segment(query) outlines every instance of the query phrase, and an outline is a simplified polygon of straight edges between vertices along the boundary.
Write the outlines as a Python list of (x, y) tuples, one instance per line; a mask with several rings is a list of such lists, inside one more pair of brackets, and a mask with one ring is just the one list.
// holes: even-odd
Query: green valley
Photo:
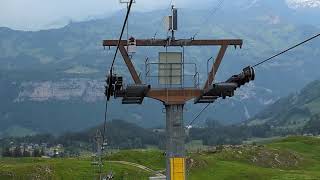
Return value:
[[(229, 179), (320, 179), (320, 138), (312, 137), (293, 137), (277, 139), (265, 144), (231, 146), (228, 145), (202, 149), (201, 151), (189, 152), (188, 159), (188, 179), (194, 180)], [(91, 179), (96, 177), (90, 158), (85, 157), (74, 159), (70, 158), (52, 159), (30, 158), (12, 159), (6, 158), (0, 159), (0, 179), (26, 179), (30, 178), (39, 179)], [(158, 150), (123, 150), (107, 156), (104, 160), (105, 165), (103, 169), (107, 174), (110, 170), (114, 171), (115, 179), (148, 179), (148, 177), (157, 173), (164, 173), (165, 165), (165, 161), (163, 152)], [(130, 165), (121, 163), (121, 161), (125, 161), (138, 164), (146, 167), (155, 171), (146, 170)]]

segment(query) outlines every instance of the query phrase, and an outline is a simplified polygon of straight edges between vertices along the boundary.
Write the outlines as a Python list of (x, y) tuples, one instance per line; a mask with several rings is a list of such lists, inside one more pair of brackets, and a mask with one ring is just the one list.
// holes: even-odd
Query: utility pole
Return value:
[(95, 138), (94, 136), (95, 148), (96, 152), (94, 156), (93, 157), (92, 165), (95, 167), (97, 166), (98, 168), (99, 179), (101, 180), (105, 178), (104, 177), (102, 174), (103, 170), (102, 172), (103, 165), (102, 158), (102, 152), (103, 138), (100, 130), (97, 130), (96, 133)]

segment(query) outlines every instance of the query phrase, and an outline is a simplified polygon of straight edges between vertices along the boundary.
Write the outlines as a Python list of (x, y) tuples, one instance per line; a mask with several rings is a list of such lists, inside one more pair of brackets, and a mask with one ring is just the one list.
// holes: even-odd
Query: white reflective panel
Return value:
[(170, 31), (172, 28), (172, 16), (166, 16), (164, 20), (164, 23), (165, 31)]
[(159, 55), (159, 83), (163, 85), (180, 85), (182, 82), (182, 53), (180, 52), (160, 52)]
[(128, 45), (130, 46), (125, 46), (125, 47), (127, 50), (128, 54), (132, 54), (136, 53), (136, 45)]

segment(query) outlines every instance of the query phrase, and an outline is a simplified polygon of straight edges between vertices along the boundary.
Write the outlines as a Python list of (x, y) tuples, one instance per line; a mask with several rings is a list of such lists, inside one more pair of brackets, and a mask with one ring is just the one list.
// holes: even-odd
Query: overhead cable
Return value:
[[(217, 6), (214, 7), (210, 13), (209, 11), (209, 13), (203, 24), (207, 24), (209, 20), (213, 15), (217, 13), (220, 8), (222, 7), (224, 0), (219, 0)], [(199, 29), (192, 37), (192, 39), (196, 39), (195, 38), (201, 31), (201, 29)]]
[[(119, 50), (120, 42), (121, 42), (124, 31), (127, 24), (128, 19), (131, 9), (133, 2), (133, 0), (130, 0), (129, 6), (128, 6), (126, 15), (122, 28), (120, 36), (118, 41), (117, 46), (113, 59), (110, 69), (110, 73), (112, 76), (112, 69), (114, 65), (117, 55), (117, 54)], [(106, 99), (105, 108), (104, 119), (103, 136), (103, 143), (105, 140), (106, 128), (107, 118), (108, 106), (108, 102)]]
[(120, 43), (122, 39), (123, 34), (127, 23), (130, 12), (133, 2), (133, 0), (130, 0), (130, 1), (127, 11), (125, 19), (123, 25), (119, 39), (117, 45), (116, 51), (114, 55), (110, 70), (110, 72), (113, 67), (117, 56), (117, 54), (119, 50)]
[(312, 37), (305, 40), (285, 50), (275, 55), (271, 56), (271, 57), (260, 62), (252, 66), (252, 67), (256, 67), (261, 65), (281, 55), (287, 52), (300, 46), (320, 36), (320, 34), (316, 34), (318, 35), (312, 36)]
[(195, 122), (201, 115), (211, 104), (212, 103), (208, 103), (198, 114), (189, 124), (188, 126), (192, 126)]

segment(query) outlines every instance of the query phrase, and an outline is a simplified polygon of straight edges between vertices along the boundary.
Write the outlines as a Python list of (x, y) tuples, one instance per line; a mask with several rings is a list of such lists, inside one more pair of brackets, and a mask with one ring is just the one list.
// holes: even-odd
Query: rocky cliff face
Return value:
[(15, 100), (15, 102), (32, 101), (39, 101), (56, 100), (65, 101), (70, 100), (74, 98), (80, 99), (86, 102), (95, 102), (99, 100), (103, 100), (104, 95), (103, 92), (104, 90), (103, 81), (88, 79), (85, 78), (81, 79), (64, 79), (60, 81), (54, 81), (32, 82), (22, 82), (19, 88), (20, 90), (18, 96)]
[[(101, 44), (102, 39), (116, 39), (123, 16), (120, 12), (118, 15), (111, 18), (76, 23), (72, 23), (61, 29), (33, 32), (14, 31), (7, 28), (0, 28), (0, 129), (18, 125), (35, 131), (50, 132), (59, 132), (78, 129), (94, 125), (102, 120), (104, 113), (103, 90), (105, 71), (110, 65), (114, 49), (103, 51)], [(317, 16), (306, 16), (288, 8), (285, 0), (238, 0), (224, 6), (221, 11), (221, 16), (214, 17), (205, 23), (211, 8), (206, 10), (182, 10), (181, 28), (178, 35), (186, 39), (201, 28), (201, 32), (197, 38), (240, 38), (245, 40), (242, 51), (229, 48), (217, 77), (217, 81), (223, 81), (246, 66), (251, 65), (278, 52), (283, 49), (304, 39), (309, 36), (319, 32), (319, 27), (312, 25), (305, 25), (307, 20), (312, 20), (318, 25)], [(309, 82), (320, 77), (319, 62), (315, 60), (320, 56), (319, 41), (314, 41), (283, 56), (278, 59), (257, 69), (257, 80), (247, 86), (240, 89), (236, 97), (218, 102), (201, 116), (202, 122), (209, 118), (219, 120), (229, 123), (233, 123), (245, 120), (253, 116), (267, 105), (274, 102), (280, 97), (296, 91)], [(150, 128), (163, 124), (162, 104), (147, 98), (143, 106), (122, 106), (120, 100), (109, 102), (115, 104), (110, 107), (110, 119), (114, 118), (128, 120)], [(157, 28), (149, 24), (161, 23), (160, 11), (146, 13), (133, 13), (130, 27), (134, 36), (139, 38), (151, 36), (149, 32), (155, 32)], [(194, 62), (202, 76), (206, 77), (206, 64), (204, 60), (216, 54), (215, 49), (201, 49), (186, 48), (186, 62)], [(139, 72), (143, 72), (144, 66), (143, 60), (147, 56), (156, 60), (158, 52), (165, 49), (141, 49), (134, 55), (134, 62)], [(190, 101), (190, 106), (186, 104), (186, 122), (190, 121), (203, 107), (199, 105), (195, 106)], [(124, 75), (128, 74), (127, 69), (120, 58), (117, 63), (119, 74)], [(164, 38), (166, 34), (159, 34), (157, 38)], [(235, 5), (242, 5), (246, 8), (240, 8)], [(141, 31), (141, 27), (146, 27), (145, 31)]]

